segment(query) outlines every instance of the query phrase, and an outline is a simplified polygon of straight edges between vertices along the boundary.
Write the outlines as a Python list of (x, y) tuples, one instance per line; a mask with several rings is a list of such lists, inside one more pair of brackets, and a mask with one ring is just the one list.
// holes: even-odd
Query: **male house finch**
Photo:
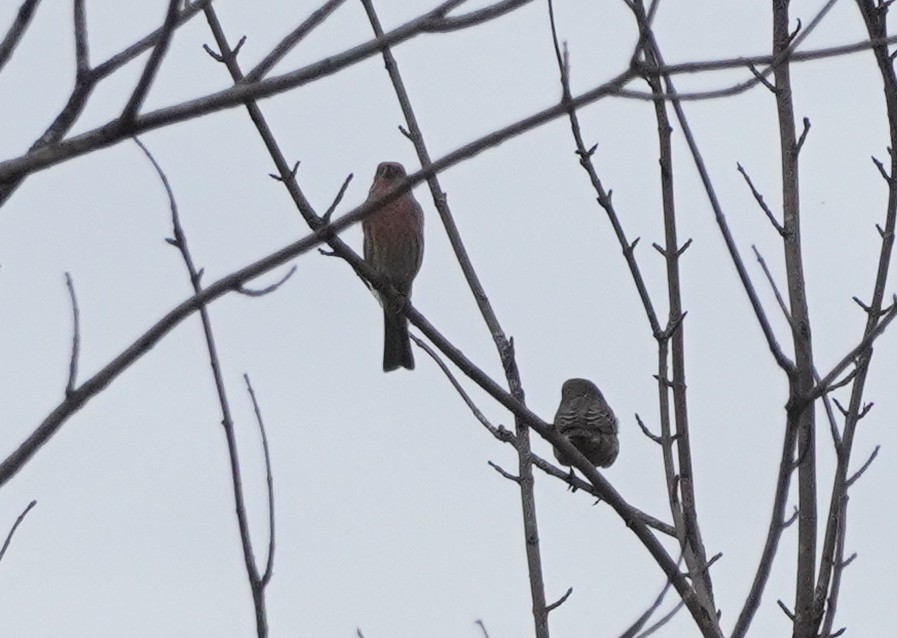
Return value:
[[(592, 463), (600, 467), (609, 467), (615, 460), (619, 452), (618, 429), (616, 417), (598, 388), (589, 380), (574, 378), (568, 380), (563, 384), (561, 402), (555, 417), (554, 426), (560, 434), (564, 436)], [(573, 461), (555, 446), (554, 453), (559, 463), (570, 466)]]
[[(405, 297), (410, 297), (413, 280), (421, 267), (424, 246), (422, 209), (409, 190), (365, 217), (362, 223), (364, 238), (364, 260), (376, 271), (391, 284), (396, 291)], [(399, 367), (414, 369), (414, 362), (408, 330), (407, 318), (400, 313), (398, 305), (381, 295), (384, 314), (384, 346), (383, 369), (386, 373)], [(394, 162), (383, 162), (378, 165), (374, 180), (369, 192), (368, 201), (378, 198), (407, 176), (402, 164)]]

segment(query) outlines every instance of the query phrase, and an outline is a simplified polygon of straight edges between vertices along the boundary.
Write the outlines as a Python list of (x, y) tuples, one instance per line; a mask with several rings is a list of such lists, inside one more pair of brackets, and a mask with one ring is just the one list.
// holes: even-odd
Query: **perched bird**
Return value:
[[(564, 436), (592, 463), (600, 467), (609, 467), (615, 460), (619, 452), (618, 427), (616, 417), (596, 385), (585, 379), (572, 378), (563, 383), (561, 402), (555, 417), (554, 426), (560, 434)], [(555, 446), (554, 453), (559, 463), (570, 466), (573, 461)]]
[[(409, 190), (365, 217), (362, 223), (364, 238), (364, 260), (400, 294), (407, 298), (411, 295), (413, 281), (421, 266), (424, 246), (422, 209)], [(407, 318), (400, 313), (398, 305), (381, 295), (384, 314), (384, 346), (383, 369), (386, 373), (399, 367), (414, 369), (414, 362), (408, 330)], [(369, 192), (368, 201), (379, 198), (407, 176), (402, 164), (394, 162), (383, 162), (378, 165), (372, 186)]]

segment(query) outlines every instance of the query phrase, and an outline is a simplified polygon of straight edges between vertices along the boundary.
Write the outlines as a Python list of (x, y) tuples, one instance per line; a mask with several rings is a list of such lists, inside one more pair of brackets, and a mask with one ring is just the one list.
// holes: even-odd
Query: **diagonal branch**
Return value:
[(281, 40), (268, 55), (244, 76), (247, 82), (254, 82), (261, 79), (309, 33), (334, 12), (346, 0), (329, 0), (315, 11), (295, 29)]
[(145, 99), (168, 48), (174, 31), (177, 25), (179, 0), (169, 0), (168, 9), (161, 29), (161, 33), (144, 68), (140, 78), (120, 116), (121, 123), (125, 125), (133, 121)]
[(0, 44), (0, 72), (11, 57), (29, 24), (40, 1), (41, 0), (24, 0), (17, 15)]
[(13, 537), (17, 529), (31, 509), (37, 504), (37, 500), (32, 500), (17, 518), (7, 535), (3, 544), (0, 548), (0, 561), (1, 561), (9, 547)]

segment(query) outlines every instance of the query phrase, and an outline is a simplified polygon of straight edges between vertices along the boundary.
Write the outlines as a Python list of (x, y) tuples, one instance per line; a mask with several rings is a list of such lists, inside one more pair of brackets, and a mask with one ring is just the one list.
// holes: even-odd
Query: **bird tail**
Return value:
[(383, 370), (387, 372), (403, 367), (410, 370), (414, 369), (414, 362), (406, 317), (402, 314), (384, 307), (384, 347)]

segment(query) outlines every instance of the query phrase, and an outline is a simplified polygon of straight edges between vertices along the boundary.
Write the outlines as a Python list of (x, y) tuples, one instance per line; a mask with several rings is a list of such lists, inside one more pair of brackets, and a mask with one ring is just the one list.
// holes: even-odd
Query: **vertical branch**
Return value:
[[(794, 629), (794, 638), (813, 638), (817, 624), (812, 618), (816, 568), (817, 509), (816, 496), (815, 410), (813, 405), (797, 407), (794, 401), (812, 390), (814, 384), (812, 342), (802, 256), (799, 187), (799, 146), (795, 128), (789, 59), (785, 58), (773, 68), (776, 104), (779, 126), (782, 184), (783, 242), (795, 361), (795, 375), (789, 379), (788, 427), (797, 429), (798, 471), (798, 539)], [(773, 54), (778, 56), (790, 46), (793, 35), (789, 30), (789, 0), (773, 0)]]
[[(548, 616), (549, 611), (546, 605), (535, 500), (529, 428), (525, 422), (515, 415), (515, 432), (517, 439), (518, 473), (525, 543), (536, 638), (549, 638)], [(512, 341), (507, 339), (463, 244), (445, 195), (440, 186), (438, 178), (435, 174), (427, 179), (435, 206), (456, 256), (482, 316), (491, 333), (502, 364), (510, 393), (520, 404), (525, 404), (525, 395), (521, 384)], [(383, 59), (408, 127), (409, 136), (424, 170), (431, 165), (431, 159), (395, 60), (389, 48), (382, 48)], [(383, 31), (371, 0), (361, 0), (376, 38), (384, 37)]]
[[(656, 98), (654, 103), (660, 150), (660, 166), (665, 238), (664, 256), (666, 261), (669, 307), (668, 332), (672, 347), (672, 390), (676, 432), (676, 447), (679, 473), (678, 488), (681, 499), (681, 510), (685, 541), (681, 549), (687, 565), (694, 578), (696, 592), (709, 611), (715, 613), (712, 582), (698, 520), (689, 432), (685, 372), (684, 315), (682, 308), (679, 260), (688, 243), (680, 247), (678, 243), (673, 186), (671, 127), (661, 84), (658, 78), (648, 76), (646, 80)], [(654, 40), (644, 50), (651, 63), (657, 63), (654, 53)], [(644, 12), (641, 0), (636, 0), (637, 11)]]
[[(669, 119), (664, 91), (659, 77), (646, 73), (645, 79), (655, 97), (654, 105), (658, 131), (660, 174), (664, 224), (665, 244), (662, 253), (666, 261), (669, 314), (665, 337), (672, 345), (672, 380), (667, 379), (665, 366), (659, 370), (661, 389), (661, 407), (668, 406), (668, 396), (671, 389), (676, 431), (676, 449), (679, 473), (676, 482), (670, 486), (670, 502), (679, 535), (683, 556), (690, 571), (694, 576), (695, 589), (703, 605), (714, 615), (716, 609), (712, 588), (712, 582), (698, 520), (689, 432), (685, 373), (684, 316), (682, 307), (679, 259), (690, 243), (679, 246), (675, 212), (671, 133), (672, 129)], [(641, 32), (643, 52), (650, 65), (660, 66), (662, 62), (650, 25), (650, 16), (646, 13), (643, 0), (636, 0), (632, 7)], [(662, 343), (661, 361), (666, 359), (666, 343)]]
[[(673, 109), (714, 214), (715, 219), (729, 254), (773, 358), (790, 380), (795, 375), (794, 366), (781, 349), (749, 275), (731, 232), (708, 171), (673, 82), (669, 74), (661, 74), (666, 88), (666, 93)], [(793, 465), (793, 458), (795, 443), (795, 428), (786, 427), (781, 456), (771, 517), (758, 569), (746, 600), (732, 633), (733, 638), (741, 638), (746, 632), (758, 607), (771, 571), (772, 565), (785, 524), (785, 510)], [(663, 65), (663, 60), (655, 39), (650, 30), (646, 32), (658, 64)], [(645, 31), (644, 21), (640, 20), (639, 28)]]
[[(271, 574), (267, 567), (264, 577), (260, 576), (255, 560), (249, 529), (233, 420), (224, 382), (207, 306), (202, 304), (199, 309), (212, 374), (222, 414), (222, 426), (224, 431), (230, 464), (233, 494), (245, 567), (252, 593), (255, 612), (258, 638), (265, 638), (268, 634), (265, 598), (265, 587)], [(195, 294), (201, 294), (203, 288), (201, 281), (203, 272), (195, 267), (179, 217), (178, 210), (171, 187), (165, 174), (150, 152), (138, 139), (133, 138), (153, 165), (168, 195), (172, 217), (173, 237), (166, 241), (178, 249), (184, 262)], [(273, 561), (273, 504), (269, 501), (269, 519), (272, 523), (270, 535), (268, 562)], [(269, 488), (269, 500), (271, 497), (271, 479), (269, 459), (267, 453), (267, 443), (263, 427), (260, 422), (266, 454), (266, 464)]]
[(68, 379), (65, 391), (66, 397), (70, 397), (74, 392), (77, 379), (77, 375), (80, 350), (80, 313), (74, 288), (73, 280), (69, 272), (65, 273), (66, 284), (69, 294), (72, 308), (73, 330), (71, 354), (70, 358)]
[[(825, 615), (825, 629), (829, 632), (833, 623), (840, 582), (847, 508), (849, 480), (847, 476), (857, 424), (863, 413), (863, 395), (873, 352), (871, 344), (858, 358), (840, 446), (836, 448), (838, 460), (833, 484), (814, 600), (814, 630), (818, 627), (827, 599), (830, 606)], [(890, 172), (879, 167), (887, 182), (888, 196), (884, 229), (879, 228), (882, 242), (871, 300), (867, 308), (867, 319), (863, 335), (864, 340), (875, 332), (882, 318), (882, 308), (893, 250), (897, 211), (897, 155), (894, 151), (897, 147), (897, 77), (887, 45), (879, 44), (872, 48), (881, 75), (889, 128), (890, 148)], [(887, 36), (886, 10), (871, 0), (857, 0), (857, 6), (863, 18), (870, 39), (878, 39)]]

